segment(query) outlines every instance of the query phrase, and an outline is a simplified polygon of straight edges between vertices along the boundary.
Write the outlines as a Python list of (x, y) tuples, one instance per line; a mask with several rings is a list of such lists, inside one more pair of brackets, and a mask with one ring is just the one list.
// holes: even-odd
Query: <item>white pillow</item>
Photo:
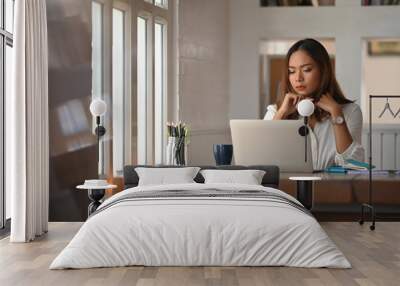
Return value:
[(261, 170), (221, 170), (207, 169), (200, 172), (204, 178), (206, 183), (231, 183), (242, 184), (257, 185), (261, 185), (264, 176), (266, 172)]
[(155, 185), (174, 184), (195, 183), (193, 179), (195, 178), (200, 169), (199, 167), (193, 167), (171, 168), (154, 168), (138, 167), (134, 169), (138, 173), (139, 179), (138, 186)]

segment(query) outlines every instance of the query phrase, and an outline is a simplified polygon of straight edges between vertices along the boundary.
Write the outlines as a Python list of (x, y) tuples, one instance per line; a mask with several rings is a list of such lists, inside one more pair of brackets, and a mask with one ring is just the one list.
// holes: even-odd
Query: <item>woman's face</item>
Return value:
[(288, 75), (290, 83), (293, 89), (297, 94), (305, 96), (309, 96), (315, 91), (319, 88), (320, 82), (320, 71), (316, 62), (304, 51), (298, 50), (291, 55), (289, 59)]

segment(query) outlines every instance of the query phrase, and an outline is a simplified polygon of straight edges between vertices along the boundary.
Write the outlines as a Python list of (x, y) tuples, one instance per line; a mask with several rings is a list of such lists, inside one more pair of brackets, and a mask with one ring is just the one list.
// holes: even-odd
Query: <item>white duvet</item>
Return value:
[[(292, 206), (280, 203), (246, 198), (228, 198), (216, 198), (154, 199), (135, 201), (126, 201), (110, 206), (87, 220), (72, 240), (51, 264), (49, 269), (105, 267), (135, 265), (156, 266), (192, 266), (196, 265), (233, 266), (280, 266), (350, 268), (350, 264), (344, 256), (313, 217)], [(201, 190), (205, 188), (215, 188), (232, 191), (233, 190), (254, 189), (267, 191), (282, 195), (296, 202), (294, 198), (276, 189), (251, 185), (211, 184), (194, 184), (139, 187), (132, 188), (119, 193), (105, 201), (100, 208), (108, 205), (122, 196), (131, 192), (141, 192), (159, 190)]]

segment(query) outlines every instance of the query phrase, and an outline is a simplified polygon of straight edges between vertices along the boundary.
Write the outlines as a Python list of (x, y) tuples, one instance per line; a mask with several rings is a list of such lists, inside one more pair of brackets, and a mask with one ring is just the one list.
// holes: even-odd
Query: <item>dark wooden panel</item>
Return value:
[[(368, 201), (368, 180), (364, 179), (358, 180), (352, 180), (323, 180), (314, 183), (314, 204), (312, 212), (318, 220), (327, 221), (353, 221), (358, 220), (360, 215), (361, 203)], [(392, 217), (392, 220), (400, 220), (400, 199), (399, 192), (400, 188), (398, 180), (383, 180), (375, 179), (373, 183), (374, 192), (373, 193), (373, 201), (377, 206), (377, 213), (382, 217)], [(296, 197), (296, 182), (288, 180), (287, 178), (282, 178), (279, 184), (281, 190), (291, 195)]]
[(87, 216), (88, 197), (86, 191), (76, 191), (75, 186), (81, 183), (87, 178), (97, 178), (97, 144), (96, 137), (91, 133), (92, 123), (92, 117), (89, 111), (89, 106), (91, 95), (91, 0), (47, 0), (49, 71), (49, 132), (50, 154), (50, 176), (49, 221), (84, 221)]

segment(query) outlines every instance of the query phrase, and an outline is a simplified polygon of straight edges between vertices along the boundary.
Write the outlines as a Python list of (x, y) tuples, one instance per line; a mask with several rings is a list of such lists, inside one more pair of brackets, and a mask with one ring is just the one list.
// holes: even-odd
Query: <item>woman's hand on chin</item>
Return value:
[(274, 119), (284, 119), (289, 115), (296, 111), (297, 105), (300, 100), (304, 98), (302, 97), (304, 96), (293, 93), (287, 93)]
[(332, 117), (335, 117), (341, 114), (342, 113), (342, 109), (341, 105), (337, 103), (329, 93), (325, 93), (327, 94), (322, 95), (320, 99), (315, 105), (323, 110), (324, 110), (329, 113)]

